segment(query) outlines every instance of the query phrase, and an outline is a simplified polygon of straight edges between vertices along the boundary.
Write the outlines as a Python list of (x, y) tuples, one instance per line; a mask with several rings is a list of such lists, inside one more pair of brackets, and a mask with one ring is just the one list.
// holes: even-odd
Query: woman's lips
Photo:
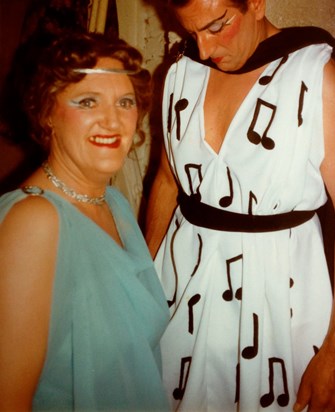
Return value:
[(93, 145), (97, 146), (102, 147), (102, 146), (112, 148), (117, 148), (120, 146), (121, 140), (120, 136), (93, 136), (89, 138), (89, 140)]

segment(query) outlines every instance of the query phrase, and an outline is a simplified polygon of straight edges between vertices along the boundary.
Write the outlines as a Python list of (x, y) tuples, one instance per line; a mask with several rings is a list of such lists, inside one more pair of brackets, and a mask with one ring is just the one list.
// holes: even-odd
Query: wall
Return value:
[(270, 20), (279, 27), (284, 27), (295, 25), (301, 26), (306, 25), (312, 25), (321, 27), (331, 32), (334, 37), (335, 35), (335, 0), (330, 0), (268, 0), (267, 13)]

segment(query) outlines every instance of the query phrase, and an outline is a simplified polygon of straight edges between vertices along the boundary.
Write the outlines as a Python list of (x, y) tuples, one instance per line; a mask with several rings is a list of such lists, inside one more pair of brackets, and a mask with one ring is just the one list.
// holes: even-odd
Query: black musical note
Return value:
[[(268, 132), (272, 124), (276, 111), (276, 106), (273, 105), (259, 98), (258, 97), (253, 119), (247, 133), (247, 136), (250, 142), (256, 145), (261, 143), (264, 148), (268, 150), (272, 150), (275, 146), (275, 143), (273, 139), (267, 136), (267, 132)], [(255, 127), (261, 111), (261, 107), (271, 110), (270, 118), (267, 126), (264, 131), (262, 135), (255, 131)], [(266, 113), (266, 109), (262, 111), (264, 117)]]
[(195, 266), (191, 275), (192, 278), (195, 274), (200, 264), (202, 255), (203, 242), (201, 237), (199, 233), (198, 235), (199, 245), (198, 257), (197, 262)]
[(170, 95), (169, 104), (168, 115), (167, 130), (169, 134), (171, 133), (172, 119), (172, 108), (173, 98), (174, 94), (172, 92)]
[[(184, 395), (187, 383), (191, 365), (192, 359), (192, 357), (185, 357), (181, 359), (181, 367), (180, 372), (179, 385), (178, 387), (174, 389), (173, 394), (174, 399), (178, 400), (182, 400), (182, 399)], [(187, 365), (187, 370), (185, 374), (185, 368)]]
[(280, 364), (283, 383), (283, 392), (277, 398), (277, 402), (279, 406), (283, 407), (288, 405), (289, 401), (289, 396), (286, 370), (284, 360), (279, 358), (274, 357), (268, 359), (269, 365), (269, 392), (263, 395), (260, 400), (261, 406), (265, 408), (269, 406), (273, 403), (275, 398), (274, 395), (274, 366), (276, 363)]
[(298, 117), (298, 127), (300, 127), (303, 123), (303, 119), (302, 115), (304, 103), (304, 97), (306, 92), (308, 92), (308, 88), (304, 82), (302, 81), (301, 87), (299, 100)]
[(236, 367), (236, 381), (235, 398), (235, 403), (237, 403), (239, 402), (240, 394), (240, 364), (238, 363)]
[(259, 333), (258, 316), (255, 314), (253, 314), (253, 344), (254, 345), (245, 347), (242, 352), (242, 357), (245, 359), (252, 359), (257, 356), (258, 352), (258, 345)]
[(258, 203), (257, 198), (252, 191), (249, 192), (249, 196), (248, 213), (249, 215), (253, 215), (253, 206), (252, 208), (253, 200), (256, 204)]
[[(289, 286), (291, 288), (293, 288), (294, 284), (294, 280), (290, 277)], [(290, 308), (290, 317), (293, 318), (293, 310), (294, 309)]]
[(229, 186), (229, 190), (230, 194), (227, 196), (222, 197), (219, 202), (220, 206), (225, 208), (231, 205), (233, 198), (233, 184), (229, 168), (227, 166), (227, 174)]
[[(201, 169), (202, 165), (200, 164), (186, 164), (184, 167), (185, 171), (187, 175), (189, 186), (190, 191), (192, 195), (195, 195), (196, 199), (196, 200), (201, 201), (200, 186), (203, 178), (202, 175)], [(195, 176), (193, 180), (191, 171), (195, 171)]]
[(188, 332), (191, 334), (193, 334), (194, 328), (194, 323), (193, 308), (200, 300), (201, 299), (201, 295), (200, 294), (196, 294), (188, 301), (189, 315), (189, 321)]
[(178, 100), (175, 105), (174, 108), (176, 113), (177, 125), (177, 139), (179, 142), (180, 138), (180, 131), (181, 121), (180, 112), (186, 109), (189, 103), (187, 99), (183, 98), (179, 100)]
[[(240, 260), (242, 260), (243, 256), (242, 254), (237, 256), (230, 259), (226, 260), (226, 268), (227, 274), (228, 288), (227, 290), (223, 292), (222, 296), (223, 300), (228, 301), (232, 301), (233, 299), (233, 293), (231, 279), (231, 265), (236, 262)], [(238, 288), (235, 294), (235, 298), (238, 300), (242, 299), (242, 287)]]
[(175, 278), (175, 289), (174, 294), (171, 300), (167, 300), (168, 305), (169, 307), (173, 306), (176, 302), (176, 298), (178, 285), (178, 275), (175, 261), (174, 252), (174, 243), (176, 235), (180, 227), (180, 224), (176, 218), (175, 223), (176, 228), (171, 238), (170, 247), (170, 252), (173, 269)]
[(272, 75), (266, 75), (260, 78), (259, 80), (259, 84), (264, 85), (268, 85), (272, 80), (275, 76), (278, 71), (283, 64), (285, 64), (288, 59), (288, 54), (281, 59), (281, 60), (279, 64), (274, 71)]

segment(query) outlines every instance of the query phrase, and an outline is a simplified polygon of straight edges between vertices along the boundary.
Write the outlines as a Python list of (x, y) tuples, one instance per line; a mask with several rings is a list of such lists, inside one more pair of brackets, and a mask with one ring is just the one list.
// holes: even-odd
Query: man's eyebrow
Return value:
[(208, 23), (204, 26), (198, 29), (198, 31), (202, 31), (207, 30), (207, 29), (218, 21), (222, 19), (226, 16), (228, 10), (226, 10), (223, 15), (215, 19)]

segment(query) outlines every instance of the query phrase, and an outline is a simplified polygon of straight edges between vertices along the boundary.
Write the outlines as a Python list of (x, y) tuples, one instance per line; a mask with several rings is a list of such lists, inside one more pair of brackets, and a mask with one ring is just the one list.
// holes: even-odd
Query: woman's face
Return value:
[[(56, 96), (56, 100), (48, 121), (52, 129), (50, 152), (50, 158), (66, 167), (69, 171), (80, 172), (85, 176), (90, 178), (111, 176), (115, 172), (121, 168), (130, 149), (137, 124), (138, 114), (134, 89), (129, 77), (125, 74), (106, 72), (88, 74), (80, 82), (71, 84)], [(95, 68), (123, 69), (122, 63), (112, 58), (100, 58)]]
[(264, 34), (262, 27), (259, 23), (264, 16), (264, 1), (252, 0), (248, 0), (248, 8), (247, 12), (243, 13), (232, 3), (228, 0), (193, 0), (186, 6), (175, 9), (177, 17), (182, 26), (194, 37), (197, 42), (200, 54), (200, 58), (204, 60), (210, 58), (217, 67), (224, 71), (233, 71), (239, 69), (253, 53), (260, 41), (264, 40)]

